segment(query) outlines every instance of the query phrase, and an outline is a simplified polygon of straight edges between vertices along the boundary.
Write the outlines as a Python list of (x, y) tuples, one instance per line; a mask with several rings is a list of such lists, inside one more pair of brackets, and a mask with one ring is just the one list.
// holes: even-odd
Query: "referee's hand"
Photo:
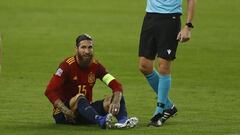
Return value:
[(190, 30), (192, 29), (186, 26), (178, 33), (177, 40), (182, 43), (187, 42), (189, 40), (190, 40), (191, 35), (191, 31)]

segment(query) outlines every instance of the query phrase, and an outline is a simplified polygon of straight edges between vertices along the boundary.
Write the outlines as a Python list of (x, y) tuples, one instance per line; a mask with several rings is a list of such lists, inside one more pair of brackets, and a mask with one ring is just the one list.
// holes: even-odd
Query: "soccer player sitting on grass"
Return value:
[[(53, 76), (49, 83), (45, 92), (45, 94), (53, 105), (54, 106), (53, 115), (54, 119), (57, 124), (72, 124), (76, 125), (83, 124), (98, 124), (102, 128), (130, 128), (135, 127), (139, 120), (136, 117), (128, 118), (124, 99), (122, 95), (122, 87), (120, 83), (110, 74), (106, 70), (93, 56), (93, 40), (88, 34), (84, 34), (77, 37), (76, 42), (76, 53), (74, 56), (66, 58), (59, 66), (56, 72)], [(103, 100), (92, 102), (92, 91), (97, 78), (99, 79), (112, 89), (113, 95), (107, 97)], [(113, 126), (112, 119), (114, 115), (118, 121)]]

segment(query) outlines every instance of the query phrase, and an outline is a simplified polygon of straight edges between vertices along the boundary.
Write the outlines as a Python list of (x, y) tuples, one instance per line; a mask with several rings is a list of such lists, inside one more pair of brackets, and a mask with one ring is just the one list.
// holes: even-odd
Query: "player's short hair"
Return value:
[(91, 40), (92, 42), (92, 39), (90, 35), (86, 34), (81, 34), (83, 35), (79, 35), (76, 39), (76, 47), (79, 47), (80, 44), (79, 43), (84, 40)]

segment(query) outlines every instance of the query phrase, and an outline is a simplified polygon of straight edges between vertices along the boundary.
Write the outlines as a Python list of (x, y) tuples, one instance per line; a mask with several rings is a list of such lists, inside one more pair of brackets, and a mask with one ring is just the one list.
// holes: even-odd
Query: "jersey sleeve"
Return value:
[(96, 77), (102, 80), (103, 77), (107, 74), (108, 74), (108, 73), (105, 68), (102, 64), (98, 63), (97, 68), (97, 70)]
[(123, 91), (122, 86), (111, 74), (106, 71), (105, 67), (103, 67), (99, 62), (98, 64), (97, 77), (102, 81), (110, 88), (111, 88), (113, 92), (119, 91), (121, 92)]
[(45, 94), (51, 103), (54, 104), (55, 101), (61, 97), (60, 92), (60, 90), (62, 86), (66, 80), (68, 76), (68, 64), (66, 62), (62, 62), (59, 66), (55, 74), (54, 73), (45, 91)]

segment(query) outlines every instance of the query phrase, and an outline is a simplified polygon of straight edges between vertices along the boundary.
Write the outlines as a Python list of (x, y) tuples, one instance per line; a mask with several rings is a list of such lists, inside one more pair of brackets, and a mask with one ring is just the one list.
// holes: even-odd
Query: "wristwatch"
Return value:
[(190, 22), (186, 23), (185, 25), (190, 28), (194, 28), (193, 24)]

